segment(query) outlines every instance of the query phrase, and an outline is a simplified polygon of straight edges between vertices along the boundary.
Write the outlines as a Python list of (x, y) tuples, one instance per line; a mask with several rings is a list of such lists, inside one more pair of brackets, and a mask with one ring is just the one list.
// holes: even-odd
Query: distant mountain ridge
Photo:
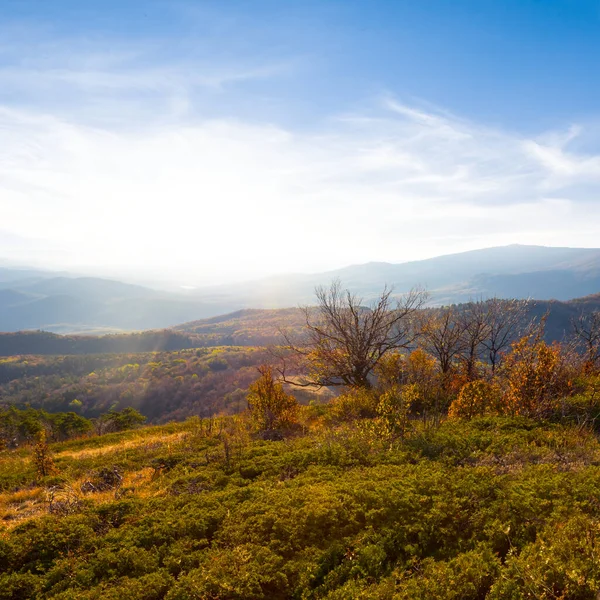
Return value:
[[(222, 346), (253, 346), (264, 347), (282, 344), (281, 329), (296, 335), (301, 335), (305, 324), (305, 314), (298, 308), (279, 309), (244, 309), (221, 315), (189, 322), (167, 329), (99, 336), (73, 335), (60, 335), (53, 333), (38, 331), (0, 333), (0, 356), (8, 356), (34, 354), (45, 355), (69, 355), (131, 353), (180, 350), (191, 348)], [(548, 342), (567, 340), (573, 333), (572, 320), (582, 313), (600, 310), (600, 293), (564, 302), (556, 301), (533, 301), (529, 306), (527, 320), (546, 318), (545, 337)]]
[(467, 301), (472, 298), (497, 296), (508, 297), (567, 300), (600, 292), (600, 249), (512, 245), (471, 251), (404, 263), (374, 262), (349, 266), (341, 269), (309, 275), (294, 275), (273, 277), (250, 283), (220, 286), (210, 291), (229, 297), (247, 298), (245, 306), (275, 308), (313, 302), (315, 285), (327, 285), (334, 279), (340, 279), (344, 286), (368, 298), (377, 295), (385, 285), (392, 286), (398, 294), (420, 285), (429, 291), (432, 303), (436, 305)]
[(179, 293), (160, 291), (138, 285), (93, 277), (75, 277), (32, 269), (12, 269), (0, 266), (0, 331), (40, 329), (62, 333), (127, 331), (163, 328), (248, 308), (265, 309), (284, 308), (313, 303), (315, 286), (327, 285), (334, 279), (340, 279), (343, 285), (368, 300), (377, 295), (387, 283), (399, 295), (419, 285), (428, 289), (432, 306), (494, 296), (564, 301), (600, 293), (600, 248), (571, 248), (513, 245), (471, 251), (404, 263), (367, 263), (316, 274), (283, 275), (255, 281), (210, 287)]

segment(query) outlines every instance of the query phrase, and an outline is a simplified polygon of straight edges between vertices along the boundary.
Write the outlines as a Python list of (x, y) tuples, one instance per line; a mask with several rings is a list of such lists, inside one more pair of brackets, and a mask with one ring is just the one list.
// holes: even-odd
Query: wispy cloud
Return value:
[(19, 64), (7, 62), (0, 69), (0, 176), (1, 251), (23, 254), (23, 244), (10, 244), (11, 239), (33, 238), (32, 256), (56, 265), (154, 268), (191, 281), (249, 277), (287, 270), (318, 270), (371, 260), (399, 261), (485, 246), (515, 242), (569, 245), (596, 245), (600, 208), (594, 200), (600, 191), (600, 156), (578, 143), (594, 134), (583, 124), (530, 137), (490, 127), (426, 106), (404, 103), (391, 96), (372, 101), (367, 110), (329, 116), (302, 128), (251, 117), (235, 108), (254, 97), (246, 93), (245, 83), (281, 75), (289, 63), (249, 58), (241, 63), (175, 60), (147, 61), (145, 46), (117, 44), (106, 56), (86, 41), (84, 50), (69, 61), (62, 47), (42, 64), (23, 56)]
[(27, 107), (45, 113), (85, 123), (135, 125), (137, 120), (146, 121), (151, 114), (156, 122), (193, 111), (195, 106), (205, 108), (207, 102), (221, 102), (224, 95), (241, 85), (276, 78), (293, 70), (295, 66), (293, 59), (283, 56), (268, 59), (250, 54), (243, 56), (222, 56), (206, 51), (206, 41), (189, 39), (175, 41), (172, 36), (150, 39), (125, 40), (98, 34), (76, 37), (64, 37), (42, 26), (28, 28), (12, 24), (0, 29), (0, 105), (19, 108)]

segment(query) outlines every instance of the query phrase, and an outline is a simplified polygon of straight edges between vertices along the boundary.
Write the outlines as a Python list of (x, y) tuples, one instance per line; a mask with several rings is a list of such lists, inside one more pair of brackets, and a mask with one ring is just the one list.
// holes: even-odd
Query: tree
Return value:
[(494, 375), (501, 361), (504, 354), (515, 340), (524, 332), (528, 325), (526, 319), (529, 304), (529, 300), (507, 300), (496, 298), (485, 301), (485, 317), (487, 325), (487, 330), (482, 342), (486, 352), (486, 357), (491, 367), (491, 374)]
[(51, 416), (51, 425), (53, 438), (62, 441), (76, 436), (88, 434), (93, 428), (92, 422), (85, 418), (73, 412), (59, 413)]
[(93, 420), (93, 425), (97, 434), (102, 435), (106, 433), (113, 432), (123, 431), (134, 428), (142, 424), (146, 421), (146, 417), (132, 407), (126, 407), (120, 412), (112, 409), (107, 413), (101, 415), (97, 418)]
[(286, 379), (285, 362), (281, 372), (285, 380), (296, 385), (313, 386), (347, 386), (353, 388), (371, 388), (370, 375), (385, 355), (394, 350), (407, 347), (413, 339), (411, 317), (423, 305), (427, 294), (419, 289), (412, 290), (399, 299), (394, 298), (392, 288), (385, 287), (383, 291), (373, 303), (366, 305), (362, 298), (342, 288), (339, 280), (335, 280), (329, 287), (316, 287), (317, 307), (303, 307), (307, 334), (301, 345), (293, 342), (285, 335), (288, 347), (294, 355), (301, 357), (305, 361), (308, 373), (301, 381)]
[(459, 321), (460, 325), (461, 338), (460, 359), (463, 365), (465, 375), (468, 381), (475, 381), (478, 377), (477, 368), (477, 364), (482, 355), (484, 340), (489, 337), (490, 329), (486, 307), (486, 303), (482, 301), (470, 302), (460, 307)]
[(600, 360), (600, 311), (594, 311), (588, 314), (581, 312), (579, 316), (571, 321), (573, 330), (577, 341), (583, 348), (585, 355), (585, 364), (586, 370), (591, 371), (596, 369)]
[(256, 381), (249, 386), (249, 392), (247, 397), (249, 412), (259, 431), (271, 431), (289, 426), (294, 422), (298, 406), (296, 398), (285, 392), (281, 383), (274, 379), (272, 367), (267, 365), (263, 365), (258, 368), (260, 376)]
[(439, 361), (440, 369), (443, 376), (448, 375), (453, 367), (454, 361), (460, 354), (463, 348), (463, 324), (456, 306), (452, 305), (422, 312), (419, 317), (419, 327), (421, 339), (420, 343), (425, 350)]
[(56, 469), (49, 446), (46, 439), (46, 433), (44, 429), (41, 429), (36, 436), (36, 444), (33, 450), (33, 461), (35, 465), (38, 478), (43, 478), (56, 473)]

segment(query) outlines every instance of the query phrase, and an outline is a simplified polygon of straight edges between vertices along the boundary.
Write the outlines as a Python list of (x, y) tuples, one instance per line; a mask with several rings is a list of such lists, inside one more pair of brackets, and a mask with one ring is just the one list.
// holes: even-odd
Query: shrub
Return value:
[(529, 544), (520, 554), (514, 553), (508, 556), (506, 574), (492, 588), (488, 598), (492, 600), (509, 600), (530, 597), (540, 600), (570, 599), (585, 600), (595, 600), (600, 589), (600, 563), (597, 557), (597, 549), (600, 542), (600, 522), (583, 515), (575, 515), (565, 522), (551, 523), (533, 543)]
[(451, 600), (477, 600), (485, 598), (500, 569), (500, 561), (489, 548), (482, 549), (461, 554), (449, 561), (441, 561), (437, 562), (429, 558), (423, 561), (418, 567), (419, 577), (408, 577), (401, 580), (394, 598), (398, 600), (436, 600), (440, 599)]
[(398, 386), (393, 386), (380, 395), (377, 407), (377, 428), (380, 434), (386, 439), (392, 441), (399, 438), (403, 438), (407, 430), (409, 423), (408, 418), (412, 400), (411, 391), (412, 386), (406, 386), (402, 388)]
[(10, 574), (0, 575), (0, 600), (28, 600), (36, 597), (41, 586), (41, 579), (31, 573), (14, 573)]
[(333, 420), (338, 422), (351, 421), (362, 418), (372, 418), (377, 416), (377, 409), (379, 401), (378, 395), (373, 390), (362, 388), (351, 389), (351, 390), (332, 401), (331, 406), (331, 416)]
[(41, 429), (36, 436), (37, 442), (33, 451), (33, 460), (35, 465), (38, 478), (42, 479), (56, 473), (56, 469), (46, 438), (45, 430)]
[(497, 384), (483, 380), (476, 380), (467, 383), (462, 387), (458, 396), (451, 404), (448, 415), (451, 418), (461, 418), (470, 419), (477, 416), (483, 416), (502, 412), (500, 404), (500, 391)]
[(513, 345), (512, 351), (506, 358), (502, 373), (506, 386), (503, 400), (505, 413), (535, 417), (542, 417), (546, 416), (555, 409), (559, 398), (566, 395), (570, 392), (570, 385), (571, 373), (558, 344), (549, 345), (536, 336), (530, 335), (524, 337)]
[(298, 404), (295, 398), (284, 391), (282, 384), (274, 379), (271, 366), (264, 365), (259, 368), (260, 377), (249, 387), (247, 399), (252, 420), (259, 431), (271, 431), (287, 427), (295, 423), (298, 409)]

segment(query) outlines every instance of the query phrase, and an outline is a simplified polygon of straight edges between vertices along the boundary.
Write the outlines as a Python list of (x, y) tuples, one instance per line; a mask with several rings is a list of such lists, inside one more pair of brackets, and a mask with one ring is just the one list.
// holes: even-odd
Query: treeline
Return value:
[(198, 341), (193, 335), (169, 330), (159, 330), (136, 333), (118, 334), (99, 336), (62, 335), (41, 331), (32, 331), (8, 333), (0, 333), (0, 356), (30, 355), (67, 355), (117, 353), (132, 353), (177, 350), (199, 346)]
[(221, 316), (185, 324), (169, 329), (98, 336), (74, 335), (63, 335), (42, 331), (29, 331), (10, 333), (0, 333), (0, 356), (35, 355), (79, 355), (113, 353), (131, 353), (165, 351), (174, 351), (199, 347), (232, 346), (263, 346), (276, 345), (281, 342), (280, 328), (293, 328), (298, 331), (302, 326), (301, 313), (296, 309), (256, 310), (249, 309)]
[[(133, 407), (153, 422), (184, 419), (193, 415), (236, 414), (247, 407), (246, 394), (261, 364), (269, 364), (291, 384), (288, 388), (300, 401), (325, 400), (335, 394), (327, 391), (345, 387), (352, 390), (380, 386), (386, 377), (405, 405), (410, 397), (410, 416), (446, 415), (452, 403), (460, 397), (464, 406), (469, 395), (485, 393), (486, 398), (508, 397), (503, 390), (516, 378), (517, 365), (509, 374), (511, 361), (519, 365), (528, 360), (530, 372), (522, 386), (542, 390), (544, 397), (575, 397), (587, 389), (584, 382), (593, 360), (596, 311), (587, 311), (565, 325), (561, 343), (549, 343), (547, 333), (549, 317), (541, 304), (495, 299), (432, 309), (414, 306), (398, 319), (393, 296), (388, 296), (386, 307), (367, 307), (356, 299), (341, 295), (327, 307), (327, 298), (304, 315), (296, 308), (293, 323), (305, 323), (304, 330), (296, 326), (284, 331), (291, 336), (288, 346), (279, 347), (279, 359), (266, 349), (230, 347), (135, 353), (77, 354), (65, 356), (24, 356), (0, 358), (0, 396), (3, 402), (22, 408), (29, 406), (51, 412), (70, 412), (77, 401), (77, 413), (86, 418), (95, 418), (111, 409)], [(556, 363), (552, 372), (533, 374), (539, 362), (551, 359)], [(248, 320), (245, 326), (248, 332), (261, 311), (246, 311), (236, 316)], [(275, 327), (277, 311), (267, 311), (269, 327)], [(231, 320), (214, 320), (214, 324), (232, 328)], [(586, 327), (592, 338), (592, 350), (584, 338)], [(545, 383), (533, 385), (534, 376), (545, 378)], [(524, 336), (528, 339), (516, 349), (513, 345)], [(496, 401), (489, 400), (488, 413)], [(149, 332), (139, 338), (152, 339)], [(517, 361), (515, 351), (523, 355)], [(346, 345), (337, 342), (347, 338)], [(319, 388), (322, 396), (314, 396)]]
[(94, 433), (100, 435), (128, 430), (145, 422), (146, 418), (133, 408), (128, 407), (120, 411), (111, 410), (94, 419), (87, 419), (73, 411), (62, 413), (49, 413), (43, 410), (30, 408), (20, 410), (13, 406), (5, 408), (0, 408), (0, 449), (7, 448), (15, 448), (25, 443), (31, 443), (38, 438), (43, 431), (43, 439), (54, 442), (60, 442)]

